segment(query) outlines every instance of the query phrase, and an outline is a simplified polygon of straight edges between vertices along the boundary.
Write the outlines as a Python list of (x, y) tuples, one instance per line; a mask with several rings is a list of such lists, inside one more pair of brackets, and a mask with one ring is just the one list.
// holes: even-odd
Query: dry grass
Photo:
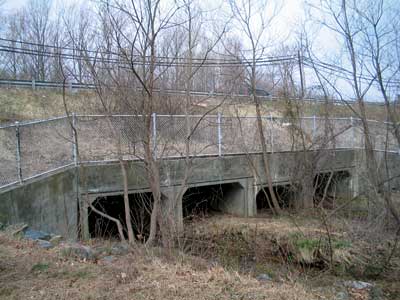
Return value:
[[(354, 111), (358, 112), (357, 104), (351, 105), (351, 110), (348, 105), (330, 104), (327, 107), (325, 104), (306, 101), (302, 103), (298, 103), (299, 112), (300, 112), (302, 116), (314, 116), (312, 115), (321, 116), (328, 115), (331, 117), (355, 117)], [(276, 100), (272, 101), (265, 101), (262, 106), (262, 114), (276, 117), (283, 116), (286, 114), (289, 107), (287, 102), (283, 100)], [(238, 116), (254, 116), (256, 113), (254, 105), (250, 103), (235, 103), (231, 105), (224, 105), (223, 111), (225, 115)], [(383, 106), (373, 105), (367, 103), (366, 106), (367, 119), (386, 121), (386, 108)], [(292, 103), (292, 107), (293, 109), (296, 103)]]
[(203, 228), (207, 228), (207, 231), (219, 231), (226, 229), (237, 229), (244, 228), (253, 229), (257, 228), (261, 232), (265, 232), (276, 235), (285, 236), (299, 232), (304, 234), (321, 233), (322, 229), (319, 220), (315, 218), (306, 218), (300, 214), (295, 215), (285, 214), (279, 217), (276, 217), (266, 212), (264, 213), (258, 214), (256, 218), (243, 218), (225, 215), (221, 216), (219, 215), (201, 220), (200, 223), (196, 223), (196, 227), (199, 231)]
[[(65, 115), (61, 90), (49, 89), (40, 89), (34, 90), (27, 88), (4, 88), (0, 88), (0, 122), (19, 120), (42, 119), (58, 116)], [(77, 113), (93, 113), (99, 111), (99, 105), (96, 100), (95, 101), (93, 92), (89, 91), (66, 92), (66, 100), (68, 104), (68, 109)]]
[(365, 221), (357, 219), (351, 219), (335, 216), (329, 220), (328, 225), (332, 251), (332, 262), (328, 248), (328, 235), (320, 214), (316, 211), (291, 214), (287, 213), (277, 218), (268, 214), (262, 214), (255, 218), (241, 218), (219, 215), (213, 216), (195, 223), (191, 229), (194, 238), (206, 244), (213, 250), (202, 250), (206, 257), (216, 253), (215, 259), (227, 268), (240, 271), (255, 276), (260, 273), (266, 273), (279, 280), (291, 280), (318, 292), (322, 299), (334, 299), (334, 295), (340, 290), (344, 280), (360, 280), (373, 283), (382, 288), (388, 299), (400, 299), (400, 286), (396, 285), (400, 277), (400, 250), (398, 246), (389, 263), (386, 263), (395, 243), (395, 235), (393, 231), (378, 231), (374, 233)]
[[(285, 215), (279, 218), (264, 214), (257, 218), (241, 218), (219, 215), (201, 220), (192, 225), (193, 229), (198, 231), (199, 236), (208, 234), (210, 239), (227, 237), (222, 243), (225, 247), (226, 261), (236, 259), (236, 255), (250, 250), (251, 260), (257, 264), (251, 273), (239, 268), (230, 268), (221, 261), (192, 256), (176, 250), (165, 254), (158, 248), (145, 249), (141, 246), (125, 255), (117, 256), (111, 263), (101, 259), (94, 262), (83, 261), (61, 255), (60, 247), (49, 250), (40, 249), (32, 242), (11, 237), (7, 232), (0, 232), (0, 299), (296, 299), (300, 300), (317, 299), (334, 299), (335, 295), (342, 289), (344, 280), (354, 280), (350, 275), (335, 275), (329, 270), (316, 269), (310, 266), (303, 266), (285, 263), (281, 258), (271, 256), (267, 237), (279, 237), (283, 239), (300, 232), (307, 236), (322, 236), (324, 230), (316, 215), (302, 214), (295, 216)], [(396, 278), (384, 278), (377, 280), (366, 279), (383, 288), (389, 299), (398, 299), (399, 292)], [(247, 248), (240, 249), (243, 236), (252, 237), (255, 229), (259, 234), (250, 240), (256, 246), (257, 252)], [(90, 247), (110, 247), (111, 241), (90, 241)], [(253, 278), (261, 273), (269, 274), (273, 280), (262, 283)], [(338, 236), (347, 236), (340, 223), (331, 231)], [(228, 232), (245, 232), (238, 239)]]
[(252, 278), (233, 272), (228, 272), (220, 267), (197, 267), (189, 263), (190, 259), (176, 260), (166, 259), (159, 255), (140, 249), (127, 255), (118, 257), (113, 263), (79, 261), (61, 257), (58, 248), (50, 250), (39, 249), (31, 242), (13, 238), (0, 232), (0, 299), (300, 299), (321, 299), (316, 293), (306, 289), (298, 283), (286, 282), (277, 283), (273, 282), (263, 284)]
[[(53, 89), (41, 89), (33, 90), (29, 88), (10, 88), (0, 87), (0, 122), (17, 120), (36, 119), (42, 119), (61, 115), (65, 115), (62, 99), (62, 94), (61, 90)], [(219, 105), (221, 101), (224, 101), (221, 111), (228, 116), (242, 116), (255, 115), (255, 107), (250, 103), (243, 103), (243, 99), (222, 99), (210, 97), (202, 97), (205, 99), (194, 99), (201, 104), (193, 107), (194, 113), (202, 113), (215, 105)], [(67, 90), (66, 98), (70, 111), (85, 114), (96, 113), (100, 111), (100, 104), (93, 91), (75, 91), (71, 92)], [(328, 111), (331, 117), (348, 117), (355, 115), (346, 105), (331, 105), (327, 109), (324, 104), (309, 102), (305, 102), (300, 105), (300, 110), (304, 116), (321, 115)], [(264, 102), (263, 107), (263, 114), (275, 116), (283, 116), (288, 107), (285, 101), (269, 100)], [(386, 120), (386, 109), (382, 106), (370, 105), (366, 105), (368, 118), (379, 120)], [(183, 101), (179, 95), (168, 100), (169, 101)], [(353, 107), (357, 112), (357, 107)]]

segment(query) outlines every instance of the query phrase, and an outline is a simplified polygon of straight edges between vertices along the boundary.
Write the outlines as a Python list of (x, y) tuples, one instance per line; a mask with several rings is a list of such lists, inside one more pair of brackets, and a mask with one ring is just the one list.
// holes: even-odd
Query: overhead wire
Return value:
[[(342, 67), (335, 65), (329, 64), (329, 63), (312, 60), (306, 57), (304, 57), (303, 61), (304, 65), (309, 66), (307, 67), (313, 68), (317, 67), (319, 71), (320, 70), (324, 70), (327, 71), (334, 72), (337, 77), (339, 78), (348, 80), (349, 78), (345, 76), (352, 76), (353, 72)], [(358, 74), (357, 79), (363, 80), (365, 82), (371, 82), (375, 80), (375, 78), (371, 76), (371, 77), (363, 75), (359, 75)], [(400, 81), (398, 80), (389, 80), (391, 81), (384, 80), (384, 82), (392, 86), (396, 86), (400, 85)]]
[[(86, 53), (85, 58), (92, 58), (94, 57), (86, 54), (91, 53), (96, 55), (113, 56), (121, 57), (122, 53), (111, 51), (104, 51), (88, 49), (72, 48), (64, 46), (58, 46), (29, 42), (18, 40), (2, 38), (0, 36), (0, 41), (16, 44), (40, 47), (50, 49), (54, 49), (58, 51), (63, 50), (84, 53)], [(242, 60), (234, 59), (206, 58), (198, 58), (194, 57), (192, 60), (194, 64), (205, 66), (212, 66), (216, 65), (220, 66), (222, 65), (233, 66), (246, 64), (243, 57)], [(298, 60), (296, 55), (288, 55), (286, 56), (265, 56), (254, 59), (256, 63), (269, 63)], [(188, 60), (186, 57), (168, 56), (155, 56), (157, 63), (170, 65), (172, 60), (174, 65), (186, 65)], [(32, 49), (6, 45), (0, 45), (0, 47), (23, 51), (40, 51)], [(148, 59), (150, 56), (145, 56), (130, 54), (130, 58), (144, 59)], [(74, 56), (74, 58), (78, 58), (83, 55), (71, 54), (67, 54), (70, 56)], [(46, 54), (53, 53), (49, 51), (40, 50), (41, 53)]]
[[(130, 54), (128, 55), (121, 53), (110, 51), (104, 51), (88, 49), (73, 48), (64, 46), (58, 46), (4, 38), (0, 37), (0, 52), (5, 52), (25, 55), (40, 56), (51, 58), (60, 58), (68, 60), (87, 61), (100, 62), (103, 64), (111, 64), (116, 65), (120, 68), (128, 69), (133, 65), (149, 65), (148, 56), (143, 56)], [(348, 80), (348, 76), (353, 74), (351, 71), (339, 66), (320, 61), (312, 60), (309, 57), (293, 55), (288, 55), (284, 56), (265, 56), (255, 59), (255, 62), (258, 67), (276, 65), (284, 63), (291, 63), (299, 62), (299, 58), (302, 64), (308, 67), (313, 68), (317, 67), (321, 70), (333, 72), (339, 78)], [(245, 67), (252, 64), (244, 60), (210, 58), (193, 58), (190, 65), (195, 68), (200, 67), (222, 67)], [(185, 67), (189, 65), (187, 57), (155, 56), (156, 61), (155, 63), (157, 67)], [(357, 78), (369, 82), (375, 78), (361, 75)], [(392, 86), (400, 85), (400, 80), (385, 81)], [(43, 49), (34, 49), (21, 46), (23, 45), (28, 46), (40, 47)], [(16, 44), (22, 45), (17, 48)], [(65, 51), (73, 52), (67, 54)], [(55, 51), (48, 51), (52, 49)]]

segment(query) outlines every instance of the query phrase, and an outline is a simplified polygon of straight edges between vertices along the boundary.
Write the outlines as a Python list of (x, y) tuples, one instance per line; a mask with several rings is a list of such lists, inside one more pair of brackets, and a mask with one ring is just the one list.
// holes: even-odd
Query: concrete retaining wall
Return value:
[(0, 222), (7, 224), (26, 223), (31, 227), (51, 233), (55, 233), (72, 238), (77, 238), (77, 218), (78, 214), (76, 180), (74, 169), (70, 169), (35, 181), (24, 184), (8, 191), (0, 194)]

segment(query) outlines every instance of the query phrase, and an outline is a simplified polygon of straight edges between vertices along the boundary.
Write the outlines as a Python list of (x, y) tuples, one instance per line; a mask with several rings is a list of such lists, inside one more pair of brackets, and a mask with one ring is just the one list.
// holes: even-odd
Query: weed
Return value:
[(310, 251), (311, 251), (320, 247), (321, 241), (318, 239), (299, 239), (295, 241), (295, 244), (296, 248), (300, 249), (304, 249)]
[(332, 243), (332, 248), (335, 249), (339, 249), (350, 248), (352, 247), (352, 243), (350, 241), (344, 240), (334, 240)]
[(36, 263), (38, 264), (34, 264), (31, 269), (31, 272), (36, 273), (44, 272), (48, 270), (49, 268), (49, 264), (47, 263)]

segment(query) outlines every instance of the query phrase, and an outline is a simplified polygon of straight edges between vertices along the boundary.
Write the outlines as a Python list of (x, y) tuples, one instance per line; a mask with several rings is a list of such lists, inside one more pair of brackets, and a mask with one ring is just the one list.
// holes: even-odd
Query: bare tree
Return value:
[(87, 83), (89, 78), (87, 73), (85, 70), (84, 61), (82, 58), (84, 55), (83, 49), (91, 49), (94, 42), (95, 35), (92, 28), (97, 22), (93, 24), (93, 18), (95, 18), (92, 11), (83, 5), (75, 5), (66, 8), (60, 12), (59, 21), (64, 32), (63, 33), (65, 41), (65, 45), (71, 48), (71, 59), (69, 62), (65, 62), (66, 66), (70, 72), (72, 79), (80, 83)]
[[(143, 161), (145, 166), (147, 178), (153, 198), (153, 205), (151, 211), (150, 229), (146, 244), (151, 244), (155, 242), (157, 231), (161, 230), (161, 237), (168, 235), (163, 231), (168, 231), (162, 211), (162, 204), (168, 200), (161, 192), (160, 169), (162, 161), (152, 137), (154, 122), (152, 116), (157, 110), (159, 98), (156, 92), (157, 82), (161, 74), (157, 64), (157, 53), (159, 36), (164, 31), (173, 26), (171, 22), (179, 7), (174, 6), (168, 7), (166, 13), (162, 13), (161, 1), (142, 1), (128, 3), (119, 1), (101, 2), (99, 9), (102, 27), (102, 39), (98, 45), (102, 52), (97, 63), (101, 64), (102, 68), (98, 70), (95, 61), (87, 59), (90, 71), (98, 86), (97, 93), (102, 100), (103, 107), (109, 116), (112, 117), (107, 104), (111, 98), (122, 104), (126, 112), (135, 116), (133, 122), (140, 127), (140, 135), (127, 136), (131, 144), (137, 146), (141, 150), (130, 153)], [(127, 185), (127, 180), (126, 162), (120, 154), (119, 159), (124, 180), (124, 196), (126, 220), (128, 231), (129, 240), (133, 240)], [(117, 66), (108, 62), (111, 58), (120, 62)], [(139, 128), (132, 128), (130, 132), (133, 132)], [(129, 81), (137, 83), (132, 86)]]
[[(362, 31), (366, 54), (366, 59), (369, 58), (370, 62), (366, 62), (367, 66), (371, 65), (370, 75), (375, 79), (385, 104), (388, 122), (388, 133), (386, 136), (386, 150), (393, 134), (399, 148), (400, 146), (400, 129), (395, 109), (391, 103), (390, 98), (390, 93), (393, 92), (393, 83), (397, 80), (400, 69), (398, 57), (396, 54), (396, 30), (400, 24), (399, 24), (396, 12), (398, 7), (391, 7), (388, 1), (381, 0), (379, 1), (366, 1), (358, 7), (355, 7), (357, 13), (361, 18), (360, 23), (360, 27)], [(389, 188), (384, 188), (380, 182), (379, 190), (382, 191), (384, 200), (389, 211), (400, 227), (400, 213), (396, 208), (391, 196), (390, 181)], [(385, 160), (386, 168), (386, 178), (390, 177), (388, 170), (386, 158)]]
[(51, 27), (51, 21), (50, 16), (52, 4), (50, 0), (30, 0), (27, 5), (26, 9), (24, 11), (26, 25), (26, 34), (29, 40), (35, 43), (34, 49), (39, 53), (33, 57), (32, 55), (33, 63), (32, 70), (34, 78), (41, 80), (47, 80), (48, 64), (46, 64), (45, 51), (46, 53), (45, 45), (50, 41)]
[(279, 10), (278, 6), (268, 0), (258, 1), (256, 5), (252, 2), (248, 0), (232, 1), (229, 2), (234, 21), (236, 26), (243, 34), (250, 46), (249, 55), (244, 51), (241, 52), (238, 60), (243, 62), (246, 66), (248, 83), (252, 99), (255, 106), (257, 119), (257, 125), (262, 151), (262, 156), (265, 175), (271, 197), (272, 205), (272, 209), (276, 214), (280, 213), (281, 209), (274, 191), (267, 152), (267, 144), (264, 129), (261, 104), (260, 99), (257, 93), (258, 72), (257, 65), (257, 60), (264, 55), (267, 48), (266, 39), (268, 36), (268, 30), (271, 30), (271, 25)]
[(398, 9), (390, 5), (389, 1), (380, 0), (378, 1), (365, 1), (361, 7), (356, 7), (357, 14), (361, 16), (360, 25), (363, 35), (362, 39), (365, 46), (364, 49), (366, 56), (366, 64), (370, 65), (369, 74), (375, 79), (384, 101), (387, 112), (388, 120), (391, 123), (393, 132), (398, 144), (400, 145), (400, 130), (398, 122), (398, 118), (391, 102), (390, 95), (396, 96), (395, 92), (396, 84), (398, 81), (400, 69), (398, 53), (397, 52), (397, 39), (396, 30), (400, 24), (397, 17)]
[[(364, 13), (367, 2), (359, 2), (342, 0), (334, 1), (327, 1), (321, 1), (321, 9), (326, 19), (321, 23), (327, 28), (331, 30), (341, 38), (345, 46), (345, 58), (344, 62), (349, 68), (345, 74), (349, 75), (346, 82), (350, 84), (357, 104), (357, 111), (352, 111), (360, 118), (363, 132), (366, 168), (368, 179), (371, 185), (371, 192), (378, 198), (382, 195), (387, 207), (398, 224), (400, 219), (397, 212), (393, 208), (390, 198), (390, 194), (386, 192), (379, 177), (380, 169), (374, 151), (373, 135), (367, 117), (365, 103), (365, 99), (366, 95), (376, 81), (379, 80), (378, 76), (382, 76), (382, 72), (370, 72), (372, 66), (377, 65), (376, 54), (378, 54), (376, 46), (376, 40), (373, 42), (381, 34), (376, 31), (377, 27), (377, 21), (381, 19), (378, 15), (382, 13), (382, 3), (369, 3), (369, 5), (379, 9), (369, 8), (372, 13), (368, 15)], [(370, 44), (374, 44), (371, 49), (372, 55), (366, 55), (366, 45)], [(343, 99), (342, 93), (335, 87), (331, 85), (335, 90), (339, 96)], [(367, 27), (372, 30), (372, 34), (368, 31)], [(370, 201), (374, 201), (373, 196)], [(367, 38), (364, 37), (367, 32)]]

